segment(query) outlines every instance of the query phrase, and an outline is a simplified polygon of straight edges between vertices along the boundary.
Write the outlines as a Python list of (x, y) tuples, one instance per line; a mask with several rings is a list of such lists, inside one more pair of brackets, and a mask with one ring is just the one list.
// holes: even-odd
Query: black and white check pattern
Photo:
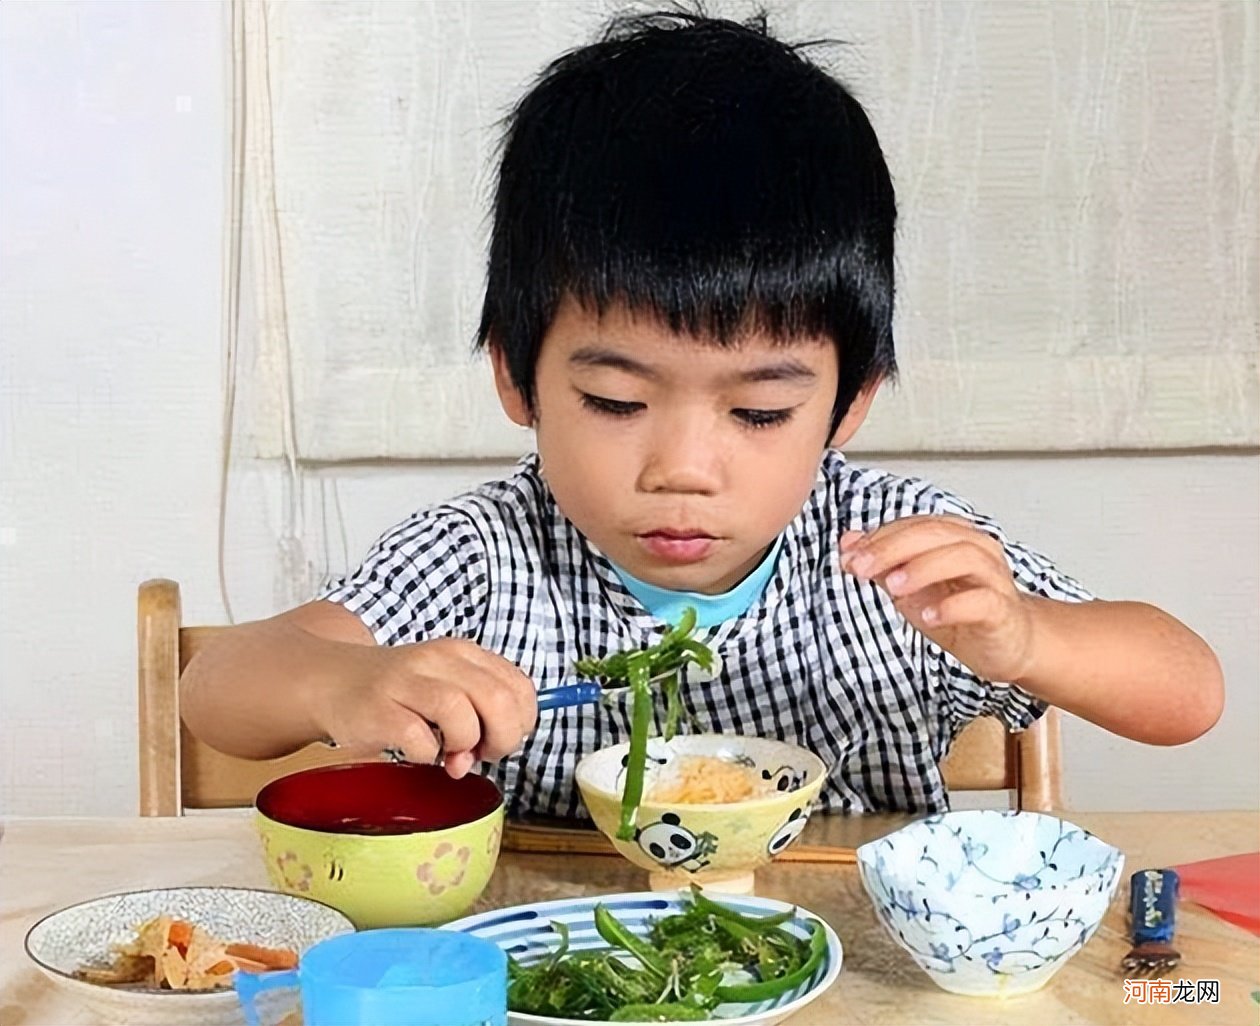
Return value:
[[(832, 770), (821, 799), (825, 811), (944, 811), (949, 805), (939, 766), (955, 734), (974, 717), (992, 713), (1017, 730), (1033, 722), (1045, 707), (1018, 688), (983, 681), (902, 620), (885, 592), (838, 570), (838, 537), (847, 529), (867, 530), (909, 514), (952, 514), (970, 519), (1002, 543), (1019, 586), (1030, 592), (1073, 602), (1092, 597), (1038, 553), (1008, 539), (996, 525), (953, 496), (925, 482), (851, 465), (834, 452), (822, 461), (816, 488), (785, 534), (777, 565), (760, 601), (740, 617), (697, 634), (722, 657), (718, 679), (691, 678), (682, 693), (699, 731), (777, 737), (815, 751)], [(319, 596), (342, 604), (364, 620), (380, 644), (397, 645), (448, 636), (468, 638), (518, 664), (542, 688), (571, 682), (574, 660), (652, 643), (662, 628), (624, 587), (608, 562), (564, 517), (541, 476), (536, 456), (528, 456), (508, 477), (416, 514), (381, 537), (360, 567)], [(628, 717), (623, 706), (589, 706), (543, 714), (523, 753), (487, 770), (505, 791), (510, 814), (585, 815), (572, 775), (582, 755), (628, 738)]]

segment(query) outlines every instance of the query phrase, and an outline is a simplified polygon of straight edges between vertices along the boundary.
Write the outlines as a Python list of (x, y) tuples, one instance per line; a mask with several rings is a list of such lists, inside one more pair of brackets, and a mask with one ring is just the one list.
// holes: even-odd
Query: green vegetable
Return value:
[(693, 885), (691, 889), (692, 901), (697, 908), (725, 920), (738, 923), (755, 931), (778, 926), (795, 918), (795, 914), (791, 911), (760, 917), (754, 917), (741, 914), (708, 898), (701, 889)]
[(644, 653), (636, 653), (628, 659), (628, 675), (632, 697), (631, 731), (625, 781), (623, 789), (619, 825), (617, 836), (622, 840), (633, 840), (636, 814), (643, 795), (648, 735), (651, 724), (652, 698), (650, 687), (650, 658)]
[(648, 971), (664, 980), (668, 974), (670, 968), (655, 950), (625, 927), (601, 904), (595, 907), (594, 920), (597, 931), (602, 938), (614, 947), (620, 947), (630, 952)]
[(666, 701), (665, 739), (670, 740), (675, 734), (684, 711), (681, 699), (679, 673), (687, 665), (693, 663), (712, 670), (714, 656), (709, 648), (691, 637), (696, 625), (697, 614), (693, 607), (686, 607), (678, 624), (669, 629), (658, 644), (639, 650), (627, 650), (602, 658), (587, 657), (574, 662), (575, 673), (583, 677), (597, 680), (606, 688), (629, 686), (631, 696), (631, 726), (630, 743), (617, 837), (622, 840), (633, 840), (638, 807), (642, 799), (648, 738), (652, 725), (652, 683), (659, 681)]
[[(599, 904), (594, 912), (596, 931), (610, 945), (608, 949), (569, 951), (568, 930), (562, 923), (552, 924), (560, 938), (558, 949), (529, 967), (510, 959), (508, 1001), (510, 1011), (563, 1018), (617, 1022), (705, 1021), (722, 1002), (759, 1002), (771, 999), (807, 981), (822, 964), (827, 950), (825, 930), (817, 920), (806, 920), (809, 937), (800, 938), (781, 928), (794, 915), (747, 916), (702, 896), (695, 887), (684, 911), (653, 921), (645, 937), (628, 929), (605, 907)], [(752, 978), (750, 982), (723, 982), (736, 973)]]
[(697, 1006), (674, 1003), (628, 1005), (620, 1008), (613, 1013), (608, 1021), (612, 1022), (652, 1023), (709, 1021), (710, 1017), (706, 1010)]
[(826, 954), (827, 946), (825, 933), (818, 921), (810, 921), (807, 927), (811, 930), (809, 956), (800, 967), (784, 975), (762, 980), (756, 983), (726, 985), (718, 987), (717, 995), (721, 1001), (736, 1002), (759, 1002), (768, 1000), (796, 987), (810, 978), (817, 970)]

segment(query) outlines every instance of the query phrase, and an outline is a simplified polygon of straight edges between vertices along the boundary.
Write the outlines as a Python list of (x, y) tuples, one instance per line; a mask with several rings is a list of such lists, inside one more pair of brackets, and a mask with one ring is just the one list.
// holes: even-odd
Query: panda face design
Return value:
[(659, 821), (636, 831), (635, 839), (645, 853), (667, 868), (679, 868), (693, 872), (700, 870), (710, 865), (709, 857), (718, 851), (717, 837), (710, 832), (702, 832), (698, 835), (682, 825), (678, 815), (674, 813), (664, 813)]
[(806, 824), (808, 817), (805, 809), (797, 808), (791, 814), (788, 819), (773, 835), (767, 845), (768, 852), (772, 857), (776, 856), (792, 843), (802, 832)]
[(806, 775), (804, 771), (798, 771), (792, 767), (784, 765), (775, 770), (763, 769), (761, 773), (763, 780), (770, 781), (777, 792), (785, 792), (798, 789), (804, 784)]
[(636, 831), (635, 838), (642, 850), (664, 866), (678, 866), (698, 856), (700, 846), (697, 836), (681, 824), (679, 817), (673, 813), (664, 813), (660, 821), (649, 825)]

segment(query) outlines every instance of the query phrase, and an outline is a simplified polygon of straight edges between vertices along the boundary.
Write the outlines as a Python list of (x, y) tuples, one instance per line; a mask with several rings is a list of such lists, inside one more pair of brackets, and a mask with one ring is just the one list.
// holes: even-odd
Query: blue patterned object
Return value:
[[(555, 950), (560, 940), (551, 923), (564, 923), (570, 930), (570, 950), (603, 949), (609, 946), (594, 929), (595, 904), (603, 904), (622, 924), (638, 935), (647, 936), (652, 920), (683, 911), (690, 903), (689, 895), (677, 892), (645, 892), (583, 897), (515, 906), (472, 916), (448, 924), (444, 929), (464, 932), (497, 943), (507, 954), (526, 965), (534, 964)], [(798, 917), (782, 927), (802, 939), (809, 936), (804, 919), (813, 918), (823, 922), (829, 949), (822, 965), (810, 980), (772, 1000), (753, 1004), (722, 1004), (714, 1014), (728, 1026), (766, 1026), (777, 1023), (807, 1005), (830, 987), (840, 973), (843, 955), (839, 938), (825, 921), (807, 910), (798, 909)], [(757, 916), (793, 910), (793, 905), (753, 896), (710, 894), (716, 900), (742, 914)], [(578, 1021), (521, 1013), (509, 1012), (509, 1026), (578, 1026)]]
[(1149, 944), (1170, 944), (1175, 930), (1175, 909), (1179, 888), (1179, 875), (1172, 869), (1152, 869), (1134, 873), (1131, 879), (1130, 894), (1130, 913), (1132, 925), (1132, 937), (1134, 945)]
[(938, 985), (953, 992), (976, 995), (1013, 995), (1039, 989), (1090, 938), (1104, 916), (1123, 870), (1124, 854), (1079, 827), (1051, 816), (1022, 812), (979, 810), (934, 815), (858, 848), (859, 875), (882, 923)]

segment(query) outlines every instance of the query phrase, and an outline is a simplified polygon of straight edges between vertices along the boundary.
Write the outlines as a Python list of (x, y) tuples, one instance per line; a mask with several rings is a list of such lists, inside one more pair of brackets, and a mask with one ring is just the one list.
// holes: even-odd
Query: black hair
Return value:
[(806, 335), (829, 337), (837, 344), (840, 371), (833, 416), (833, 429), (864, 385), (895, 373), (893, 333), (895, 198), (890, 176), (874, 130), (860, 104), (835, 78), (800, 54), (808, 44), (787, 45), (769, 35), (764, 12), (744, 23), (678, 11), (615, 17), (597, 42), (566, 53), (549, 64), (507, 117), (494, 204), (486, 293), (476, 345), (501, 348), (515, 385), (533, 406), (535, 368), (542, 341), (566, 293), (600, 314), (616, 303), (656, 316), (671, 329), (729, 344), (752, 327), (784, 342)]

